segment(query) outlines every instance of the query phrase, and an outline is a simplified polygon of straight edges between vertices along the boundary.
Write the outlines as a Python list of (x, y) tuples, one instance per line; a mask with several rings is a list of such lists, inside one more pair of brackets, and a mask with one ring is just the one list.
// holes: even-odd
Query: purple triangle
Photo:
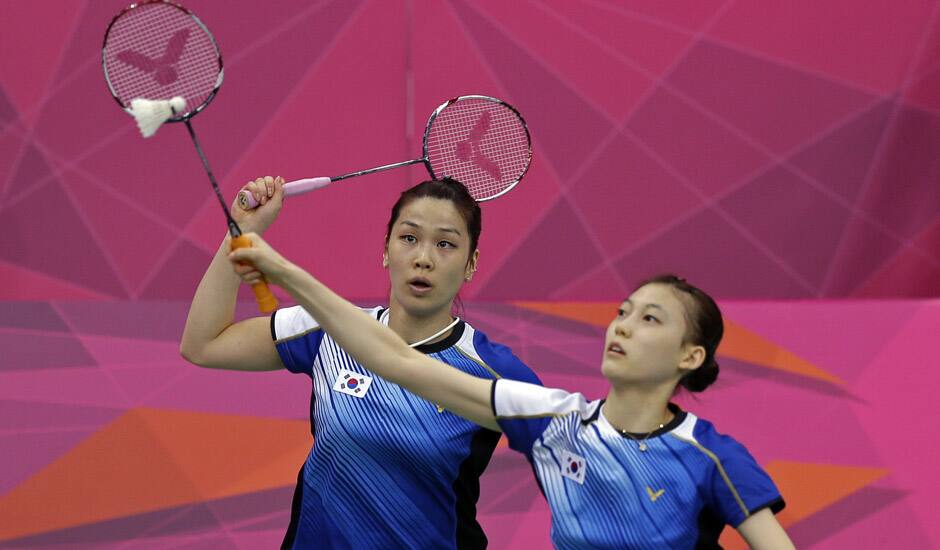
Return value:
[(25, 202), (16, 203), (0, 211), (6, 227), (0, 235), (0, 259), (59, 278), (102, 293), (120, 297), (125, 294), (120, 283), (104, 258), (98, 244), (69, 200), (60, 184), (56, 181), (45, 184), (29, 195)]
[[(873, 543), (871, 536), (886, 537), (887, 525), (905, 526), (901, 529), (890, 529), (891, 546), (897, 548), (928, 548), (932, 546), (931, 538), (917, 522), (910, 520), (917, 515), (904, 500), (910, 495), (910, 491), (873, 486), (868, 486), (837, 501), (807, 517), (787, 527), (787, 532), (796, 547), (808, 548), (816, 545), (847, 548), (863, 548)], [(874, 533), (864, 533), (866, 524), (871, 524)], [(849, 534), (850, 541), (838, 543), (844, 534)], [(872, 516), (886, 516), (894, 519), (876, 519)]]
[(96, 303), (76, 302), (65, 302), (56, 306), (63, 316), (73, 326), (81, 327), (83, 334), (154, 340), (178, 341), (187, 315), (189, 304), (188, 300), (184, 302), (152, 302), (143, 304), (131, 302), (100, 302)]
[[(897, 239), (889, 235), (885, 231), (859, 219), (852, 219), (847, 226), (841, 247), (831, 261), (831, 273), (823, 290), (825, 296), (834, 297), (849, 297), (857, 287), (865, 282), (887, 261), (894, 257), (901, 246)], [(890, 294), (896, 297), (897, 291)]]
[(0, 429), (5, 431), (12, 430), (18, 430), (26, 432), (33, 430), (39, 430), (46, 431), (53, 428), (67, 429), (96, 427), (104, 425), (124, 412), (119, 409), (86, 405), (81, 405), (4, 400), (0, 400)]
[(52, 178), (52, 168), (44, 155), (31, 143), (27, 143), (10, 181), (3, 194), (4, 198), (2, 205), (15, 200), (19, 196), (37, 186), (49, 183)]
[(16, 328), (31, 329), (55, 332), (70, 332), (70, 330), (58, 313), (47, 302), (20, 302), (6, 301), (0, 312), (0, 327), (7, 328)]
[(723, 199), (720, 204), (732, 218), (766, 246), (779, 258), (817, 288), (821, 286), (841, 237), (850, 214), (846, 208), (804, 181), (800, 176), (785, 168), (780, 167), (766, 173), (744, 187)]
[(1, 84), (0, 86), (0, 132), (6, 131), (8, 125), (11, 124), (18, 119), (18, 113), (17, 111), (10, 101)]
[(684, 277), (716, 298), (795, 298), (811, 296), (811, 291), (783, 271), (769, 258), (715, 212), (707, 210), (687, 220), (617, 261), (616, 266), (631, 280), (639, 280), (658, 273), (671, 272)]
[(894, 106), (893, 101), (884, 101), (812, 144), (808, 145), (792, 157), (789, 162), (826, 187), (852, 203), (857, 199), (858, 193), (865, 181)]
[(705, 108), (776, 152), (783, 153), (815, 137), (822, 130), (847, 115), (872, 103), (875, 98), (870, 95), (780, 64), (769, 62), (710, 42), (699, 42), (669, 76), (668, 81)]
[[(699, 205), (701, 200), (679, 180), (631, 139), (622, 133), (613, 139), (572, 187), (569, 193), (571, 200), (580, 210), (588, 215), (586, 222), (609, 255), (616, 254), (634, 242), (645, 238), (659, 230), (664, 221), (675, 217)], [(619, 206), (612, 205), (611, 197), (618, 197)]]
[[(5, 456), (16, 457), (12, 460), (0, 458), (0, 468), (5, 473), (0, 478), (0, 495), (5, 494), (62, 455), (95, 431), (94, 427), (78, 430), (14, 434), (0, 437), (0, 448), (4, 449)], [(0, 402), (1, 409), (4, 402)]]
[(179, 242), (167, 261), (160, 267), (160, 271), (153, 277), (148, 285), (140, 294), (141, 299), (191, 299), (196, 288), (211, 260), (211, 255), (187, 241), (183, 240)]
[[(940, 215), (940, 116), (915, 108), (905, 106), (900, 109), (887, 137), (874, 173), (858, 206), (880, 224), (886, 225), (903, 239), (911, 239), (921, 232)], [(858, 246), (864, 246), (864, 242), (852, 243)]]
[(19, 370), (31, 370), (51, 368), (68, 368), (96, 366), (96, 362), (77, 339), (72, 336), (19, 333), (5, 333), (0, 333), (0, 347), (3, 351), (3, 359), (0, 363), (0, 372)]
[[(591, 243), (590, 236), (567, 201), (562, 200), (555, 205), (552, 210), (517, 248), (515, 252), (499, 269), (499, 274), (490, 278), (486, 286), (475, 296), (479, 299), (541, 299), (550, 295), (552, 291), (574, 278), (583, 270), (594, 266), (602, 260), (602, 256)], [(555, 251), (564, 251), (564, 258), (560, 257)], [(613, 291), (619, 296), (619, 288)]]
[(674, 172), (683, 176), (706, 196), (715, 196), (744, 181), (758, 171), (772, 162), (771, 157), (759, 149), (749, 140), (738, 135), (672, 93), (660, 88), (652, 94), (634, 114), (627, 127), (646, 145), (649, 152), (655, 155)]
[(599, 141), (612, 131), (613, 125), (602, 114), (587, 103), (560, 79), (543, 68), (541, 62), (534, 59), (488, 20), (480, 15), (471, 4), (462, 0), (452, 0), (451, 4), (476, 44), (478, 51), (490, 66), (518, 109), (523, 113), (537, 143), (544, 151), (535, 153), (549, 160), (561, 177), (559, 181), (565, 181), (582, 168), (586, 157), (593, 153)]

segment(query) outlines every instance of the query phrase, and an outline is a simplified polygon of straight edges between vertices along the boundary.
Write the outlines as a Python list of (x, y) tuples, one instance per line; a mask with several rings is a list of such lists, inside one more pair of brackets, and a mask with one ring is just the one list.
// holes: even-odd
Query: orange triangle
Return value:
[(740, 325), (725, 319), (725, 333), (722, 343), (719, 347), (718, 353), (727, 357), (766, 367), (828, 382), (837, 385), (845, 385), (844, 381), (801, 358), (795, 354)]
[(307, 421), (269, 419), (241, 416), (139, 408), (128, 411), (0, 498), (0, 540), (55, 530), (207, 500), (294, 484), (298, 468), (311, 445)]
[[(772, 461), (766, 468), (788, 505), (777, 517), (784, 529), (810, 516), (862, 489), (886, 475), (888, 470), (881, 468), (827, 464), (803, 463), (783, 461)], [(725, 529), (719, 542), (726, 549), (748, 548), (746, 544), (735, 529)]]
[(620, 306), (621, 302), (543, 302), (516, 301), (512, 304), (526, 309), (584, 323), (599, 327), (606, 327), (609, 323)]
[[(798, 375), (825, 381), (837, 385), (845, 385), (841, 379), (819, 368), (795, 354), (736, 323), (725, 318), (725, 335), (718, 351), (718, 355), (744, 361), (753, 364)], [(621, 302), (529, 302), (521, 301), (512, 303), (519, 307), (599, 327), (607, 327)]]

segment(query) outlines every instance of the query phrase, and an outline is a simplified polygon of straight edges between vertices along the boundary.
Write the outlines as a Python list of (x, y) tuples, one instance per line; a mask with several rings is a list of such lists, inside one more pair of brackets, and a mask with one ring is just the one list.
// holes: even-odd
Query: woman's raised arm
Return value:
[(408, 346), (398, 335), (331, 290), (305, 271), (282, 257), (257, 235), (248, 234), (253, 246), (234, 251), (228, 256), (235, 264), (235, 271), (249, 284), (255, 282), (264, 274), (268, 281), (280, 286), (314, 317), (331, 337), (361, 364), (378, 375), (475, 423), (492, 430), (499, 431), (491, 405), (491, 392), (493, 381), (470, 375), (430, 358)]

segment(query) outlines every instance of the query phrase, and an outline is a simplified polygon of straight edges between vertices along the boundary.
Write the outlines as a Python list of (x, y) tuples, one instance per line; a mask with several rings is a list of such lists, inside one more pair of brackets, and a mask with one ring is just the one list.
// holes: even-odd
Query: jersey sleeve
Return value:
[(785, 507), (785, 502), (771, 478), (743, 446), (732, 438), (727, 436), (721, 436), (724, 441), (716, 451), (719, 466), (713, 473), (711, 481), (711, 506), (726, 523), (736, 528), (749, 516), (765, 508), (770, 508), (773, 513), (777, 513)]
[(583, 395), (559, 389), (547, 388), (539, 385), (511, 380), (499, 379), (494, 381), (492, 388), (491, 402), (495, 418), (507, 438), (512, 449), (530, 455), (534, 443), (542, 434), (554, 418), (576, 413), (584, 417), (588, 409), (588, 404)]
[(305, 373), (312, 376), (312, 367), (317, 356), (324, 332), (314, 318), (300, 306), (294, 306), (289, 308), (279, 309), (271, 316), (271, 330), (277, 351), (285, 367), (293, 373)]
[(482, 361), (489, 366), (499, 377), (535, 384), (541, 386), (542, 382), (536, 374), (524, 363), (514, 355), (509, 347), (490, 341), (485, 334), (480, 331), (475, 331), (473, 344)]

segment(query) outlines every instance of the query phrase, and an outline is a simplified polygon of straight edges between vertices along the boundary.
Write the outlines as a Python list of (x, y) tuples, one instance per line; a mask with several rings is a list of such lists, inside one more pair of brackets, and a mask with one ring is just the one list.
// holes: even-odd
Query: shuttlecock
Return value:
[(131, 101), (129, 112), (135, 119), (143, 137), (148, 138), (155, 134), (161, 125), (171, 118), (183, 112), (186, 106), (185, 98), (177, 96), (167, 100), (153, 100), (138, 98)]

